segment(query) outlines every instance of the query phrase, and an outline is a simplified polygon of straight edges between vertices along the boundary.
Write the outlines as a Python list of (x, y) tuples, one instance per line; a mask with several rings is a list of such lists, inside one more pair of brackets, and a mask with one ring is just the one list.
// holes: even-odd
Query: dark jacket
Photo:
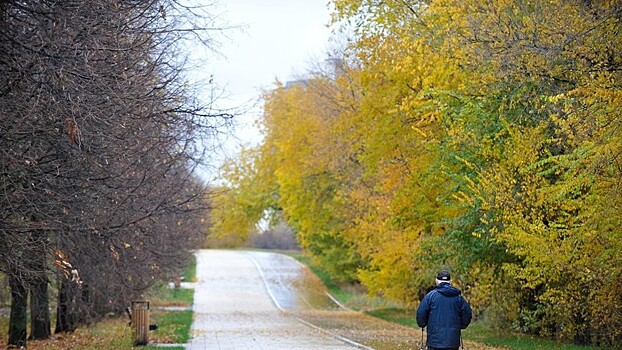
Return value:
[(470, 324), (472, 316), (472, 311), (469, 305), (461, 295), (461, 291), (447, 283), (442, 283), (426, 295), (418, 307), (416, 316), (418, 325), (423, 328), (427, 326), (427, 345), (436, 348), (456, 348), (460, 346), (461, 329), (465, 329)]

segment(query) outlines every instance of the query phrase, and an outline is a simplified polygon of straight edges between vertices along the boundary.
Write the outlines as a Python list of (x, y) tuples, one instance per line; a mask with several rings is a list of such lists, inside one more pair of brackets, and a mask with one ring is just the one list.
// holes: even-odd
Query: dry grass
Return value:
[(53, 335), (50, 339), (38, 341), (28, 341), (28, 350), (64, 350), (68, 349), (77, 350), (114, 349), (119, 350), (128, 349), (132, 349), (132, 332), (126, 318), (114, 318), (105, 320), (92, 327), (87, 327), (80, 328), (72, 333), (65, 333)]

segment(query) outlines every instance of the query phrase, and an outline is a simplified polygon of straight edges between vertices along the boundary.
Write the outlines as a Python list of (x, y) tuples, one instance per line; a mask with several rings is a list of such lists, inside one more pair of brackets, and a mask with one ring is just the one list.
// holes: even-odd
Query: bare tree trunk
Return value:
[(51, 324), (49, 308), (48, 287), (48, 281), (44, 278), (38, 278), (32, 283), (30, 292), (31, 300), (30, 310), (31, 324), (30, 339), (48, 339), (51, 335)]
[(9, 326), (9, 336), (8, 345), (18, 347), (16, 348), (26, 347), (27, 339), (27, 296), (28, 298), (27, 290), (22, 281), (11, 275), (9, 277), (9, 284), (11, 291), (11, 308)]
[(46, 273), (46, 242), (47, 232), (43, 231), (35, 231), (33, 234), (33, 241), (31, 245), (33, 251), (29, 269), (33, 275), (30, 280), (30, 334), (29, 339), (35, 339), (39, 340), (51, 337), (51, 324), (49, 307), (48, 284), (49, 282)]
[(71, 332), (77, 329), (79, 317), (75, 298), (79, 294), (75, 292), (76, 286), (71, 282), (63, 281), (60, 288), (59, 292), (57, 312), (57, 317), (55, 333), (67, 332)]

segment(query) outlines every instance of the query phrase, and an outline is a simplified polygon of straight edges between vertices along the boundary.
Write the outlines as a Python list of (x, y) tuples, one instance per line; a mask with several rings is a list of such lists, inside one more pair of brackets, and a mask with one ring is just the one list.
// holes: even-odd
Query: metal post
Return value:
[(131, 320), (132, 328), (134, 332), (134, 345), (147, 345), (149, 336), (149, 301), (132, 301), (132, 307)]

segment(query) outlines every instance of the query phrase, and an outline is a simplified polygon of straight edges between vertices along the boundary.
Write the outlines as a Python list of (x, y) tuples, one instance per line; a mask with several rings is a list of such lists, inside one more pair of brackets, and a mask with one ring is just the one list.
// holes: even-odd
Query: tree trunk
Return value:
[(78, 316), (77, 307), (75, 299), (77, 294), (75, 290), (76, 286), (70, 281), (63, 281), (60, 288), (59, 293), (57, 312), (57, 319), (55, 333), (67, 332), (71, 332), (76, 330), (78, 326)]
[(8, 345), (18, 347), (16, 348), (26, 347), (27, 337), (27, 290), (22, 281), (18, 280), (17, 278), (10, 275), (9, 278), (9, 284), (11, 292), (11, 307), (9, 325), (9, 336)]
[(31, 307), (30, 311), (31, 315), (31, 328), (30, 339), (48, 339), (51, 335), (51, 324), (49, 308), (48, 285), (46, 278), (38, 278), (32, 283), (30, 292), (31, 300)]

